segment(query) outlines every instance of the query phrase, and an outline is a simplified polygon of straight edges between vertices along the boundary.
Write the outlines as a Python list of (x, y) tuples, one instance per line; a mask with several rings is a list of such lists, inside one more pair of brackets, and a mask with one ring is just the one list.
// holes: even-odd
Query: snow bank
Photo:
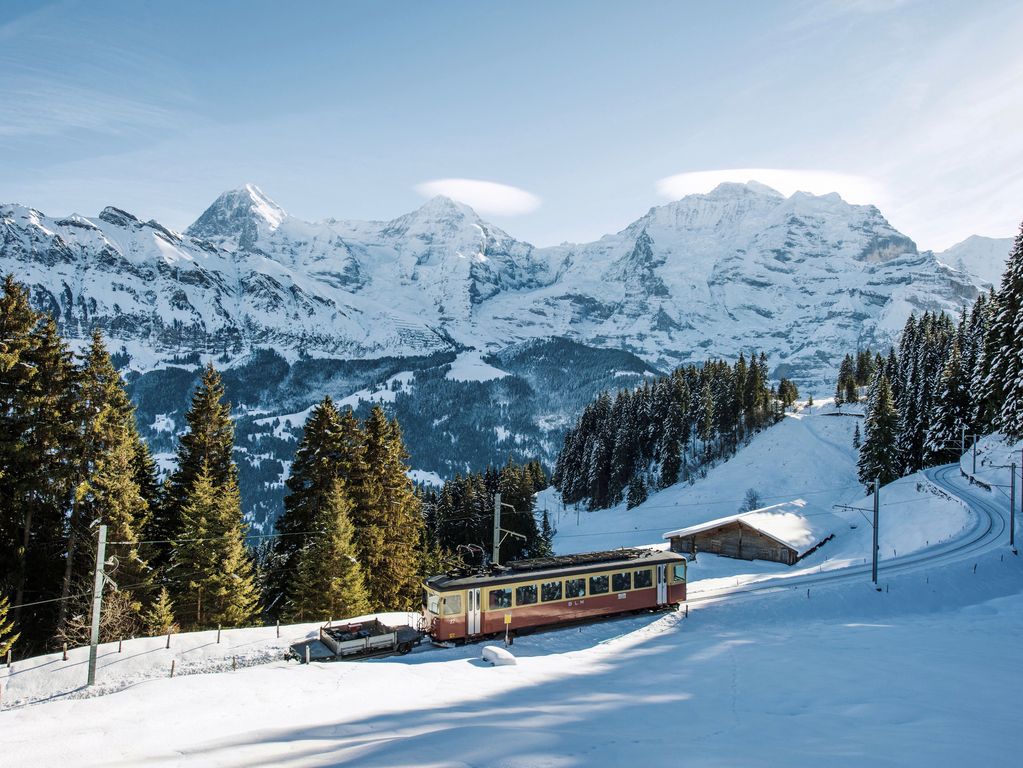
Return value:
[[(94, 696), (119, 690), (146, 680), (169, 677), (173, 660), (175, 676), (222, 671), (284, 659), (290, 644), (317, 636), (322, 622), (280, 626), (280, 638), (274, 626), (222, 630), (218, 644), (216, 630), (173, 634), (167, 649), (167, 636), (125, 639), (120, 650), (117, 642), (101, 644), (98, 650), (96, 685), (92, 688), (85, 688), (89, 647), (69, 649), (67, 661), (63, 661), (61, 652), (15, 661), (11, 668), (0, 667), (0, 684), (3, 690), (2, 708), (65, 697), (78, 698)], [(401, 612), (353, 618), (353, 622), (376, 617), (390, 625), (415, 624), (418, 615)]]
[(482, 651), (482, 659), (494, 666), (512, 666), (518, 664), (514, 655), (506, 649), (498, 646), (485, 646)]

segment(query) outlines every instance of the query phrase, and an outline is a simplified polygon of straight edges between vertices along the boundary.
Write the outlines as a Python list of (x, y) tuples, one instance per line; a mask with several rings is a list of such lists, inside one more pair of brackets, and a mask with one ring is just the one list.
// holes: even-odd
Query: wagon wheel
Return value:
[(403, 642), (397, 646), (397, 650), (398, 654), (403, 655), (408, 654), (412, 649), (412, 642)]

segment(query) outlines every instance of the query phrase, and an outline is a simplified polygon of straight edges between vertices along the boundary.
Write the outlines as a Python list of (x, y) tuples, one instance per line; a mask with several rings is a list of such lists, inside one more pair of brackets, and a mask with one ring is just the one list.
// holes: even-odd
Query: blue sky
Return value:
[[(854, 202), (876, 202), (895, 225), (925, 247), (944, 248), (971, 234), (1015, 235), (1023, 207), (1023, 3), (878, 0), (707, 3), (661, 2), (358, 3), (10, 2), (0, 4), (0, 201), (28, 203), (50, 214), (94, 214), (109, 203), (184, 229), (220, 191), (252, 181), (299, 218), (390, 218), (418, 206), (428, 192), (451, 189), (515, 236), (539, 244), (588, 240), (621, 228), (653, 206), (752, 169), (768, 183), (820, 192), (832, 187)], [(451, 178), (491, 182), (488, 188), (444, 184)]]

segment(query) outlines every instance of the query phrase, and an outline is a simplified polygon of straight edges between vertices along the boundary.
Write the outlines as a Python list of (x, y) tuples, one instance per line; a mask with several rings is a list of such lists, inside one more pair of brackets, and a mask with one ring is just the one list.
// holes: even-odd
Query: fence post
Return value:
[(62, 647), (63, 651), (62, 658), (63, 662), (68, 660), (67, 649), (67, 643), (65, 642)]
[(176, 663), (174, 659), (172, 659), (171, 667), (170, 672), (170, 677), (173, 678), (175, 670), (175, 663)]
[(220, 644), (221, 638), (221, 626), (222, 625), (218, 624), (217, 637), (217, 644)]
[(165, 648), (168, 649), (170, 648), (171, 636), (171, 631), (168, 631), (167, 639)]
[(280, 638), (280, 623), (279, 618), (276, 623), (276, 634), (277, 638)]

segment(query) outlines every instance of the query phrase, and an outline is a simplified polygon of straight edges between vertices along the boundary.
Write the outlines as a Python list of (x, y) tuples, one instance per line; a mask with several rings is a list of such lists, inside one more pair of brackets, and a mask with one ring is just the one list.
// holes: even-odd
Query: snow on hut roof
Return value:
[(807, 511), (807, 502), (798, 499), (743, 513), (739, 513), (668, 532), (663, 535), (664, 539), (694, 535), (702, 532), (738, 521), (787, 546), (801, 556), (839, 528), (839, 519), (830, 513)]

